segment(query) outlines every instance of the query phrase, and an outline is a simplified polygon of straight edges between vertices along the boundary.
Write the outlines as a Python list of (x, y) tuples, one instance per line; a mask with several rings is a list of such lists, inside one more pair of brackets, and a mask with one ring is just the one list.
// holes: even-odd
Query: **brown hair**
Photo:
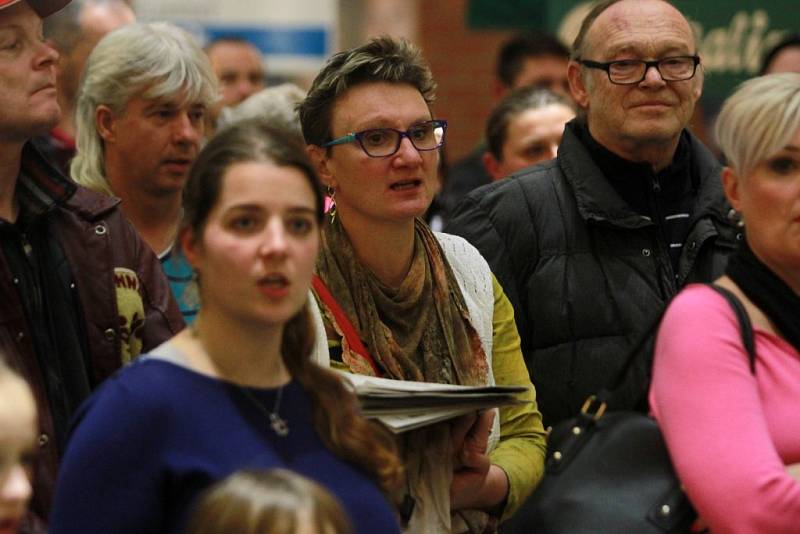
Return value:
[(524, 87), (511, 92), (494, 108), (487, 121), (485, 135), (489, 152), (499, 161), (503, 161), (503, 148), (507, 140), (509, 125), (520, 115), (529, 110), (534, 110), (553, 105), (561, 105), (575, 112), (575, 106), (571, 99), (555, 93), (547, 88), (535, 87)]
[[(305, 307), (285, 325), (281, 347), (284, 363), (292, 377), (297, 380), (312, 400), (314, 426), (327, 448), (340, 458), (358, 466), (369, 474), (386, 491), (393, 489), (402, 478), (402, 469), (394, 439), (385, 428), (363, 418), (355, 395), (347, 389), (333, 371), (318, 366), (311, 358), (316, 336), (309, 310)], [(300, 170), (314, 190), (317, 220), (323, 219), (323, 198), (319, 181), (301, 143), (290, 134), (271, 127), (258, 120), (242, 121), (218, 134), (202, 149), (190, 172), (184, 195), (184, 216), (181, 226), (181, 233), (191, 229), (196, 240), (202, 235), (207, 218), (220, 196), (223, 176), (230, 166), (237, 163), (266, 161), (281, 166), (290, 166)]]
[(306, 98), (297, 108), (305, 141), (309, 144), (321, 146), (332, 139), (331, 127), (332, 111), (339, 97), (352, 87), (362, 83), (377, 82), (385, 82), (411, 85), (419, 91), (428, 105), (432, 104), (435, 99), (436, 85), (429, 67), (422, 57), (419, 49), (409, 42), (385, 36), (373, 39), (363, 45), (335, 54), (328, 60), (314, 80)]
[(310, 524), (317, 534), (352, 534), (352, 528), (342, 506), (332, 494), (316, 483), (293, 472), (284, 469), (262, 470), (242, 470), (211, 486), (200, 498), (187, 526), (187, 534), (291, 534), (296, 532), (305, 524)]

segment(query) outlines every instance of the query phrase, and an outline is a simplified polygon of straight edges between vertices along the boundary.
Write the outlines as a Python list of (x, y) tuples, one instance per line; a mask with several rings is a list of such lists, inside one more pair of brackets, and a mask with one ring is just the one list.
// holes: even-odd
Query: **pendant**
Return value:
[(280, 437), (286, 437), (289, 433), (289, 428), (287, 422), (276, 413), (270, 413), (269, 416), (271, 427), (276, 434)]

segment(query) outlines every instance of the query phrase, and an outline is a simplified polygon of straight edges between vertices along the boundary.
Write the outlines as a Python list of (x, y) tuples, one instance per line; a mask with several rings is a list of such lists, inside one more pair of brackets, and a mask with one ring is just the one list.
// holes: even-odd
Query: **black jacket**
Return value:
[[(723, 273), (727, 257), (741, 237), (734, 222), (727, 217), (730, 209), (722, 192), (719, 163), (697, 139), (686, 133), (691, 158), (690, 171), (698, 185), (689, 230), (678, 264), (678, 273), (674, 273), (667, 246), (654, 223), (636, 212), (618, 195), (574, 132), (567, 127), (556, 159), (524, 170), (508, 178), (473, 191), (457, 206), (446, 231), (466, 237), (484, 255), (513, 305), (526, 362), (537, 391), (537, 400), (547, 426), (577, 414), (586, 398), (612, 382), (625, 358), (681, 287), (693, 281), (711, 281)], [(615, 399), (614, 408), (644, 408), (652, 353), (652, 338), (645, 345)]]

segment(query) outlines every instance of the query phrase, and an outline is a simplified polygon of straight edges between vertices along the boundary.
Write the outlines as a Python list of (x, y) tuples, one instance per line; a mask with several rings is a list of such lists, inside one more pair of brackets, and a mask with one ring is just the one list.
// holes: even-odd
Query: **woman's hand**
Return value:
[(490, 509), (504, 501), (508, 492), (508, 477), (502, 469), (492, 464), (487, 454), (488, 442), (494, 419), (494, 411), (490, 410), (461, 417), (454, 424), (451, 431), (454, 459), (454, 471), (451, 486), (451, 509)]

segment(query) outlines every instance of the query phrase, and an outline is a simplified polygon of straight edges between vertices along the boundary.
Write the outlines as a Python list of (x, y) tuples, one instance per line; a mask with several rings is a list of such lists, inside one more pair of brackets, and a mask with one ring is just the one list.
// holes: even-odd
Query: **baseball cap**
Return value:
[[(28, 4), (39, 16), (43, 18), (52, 14), (69, 4), (71, 0), (25, 0)], [(11, 6), (23, 0), (0, 0), (0, 10)]]

